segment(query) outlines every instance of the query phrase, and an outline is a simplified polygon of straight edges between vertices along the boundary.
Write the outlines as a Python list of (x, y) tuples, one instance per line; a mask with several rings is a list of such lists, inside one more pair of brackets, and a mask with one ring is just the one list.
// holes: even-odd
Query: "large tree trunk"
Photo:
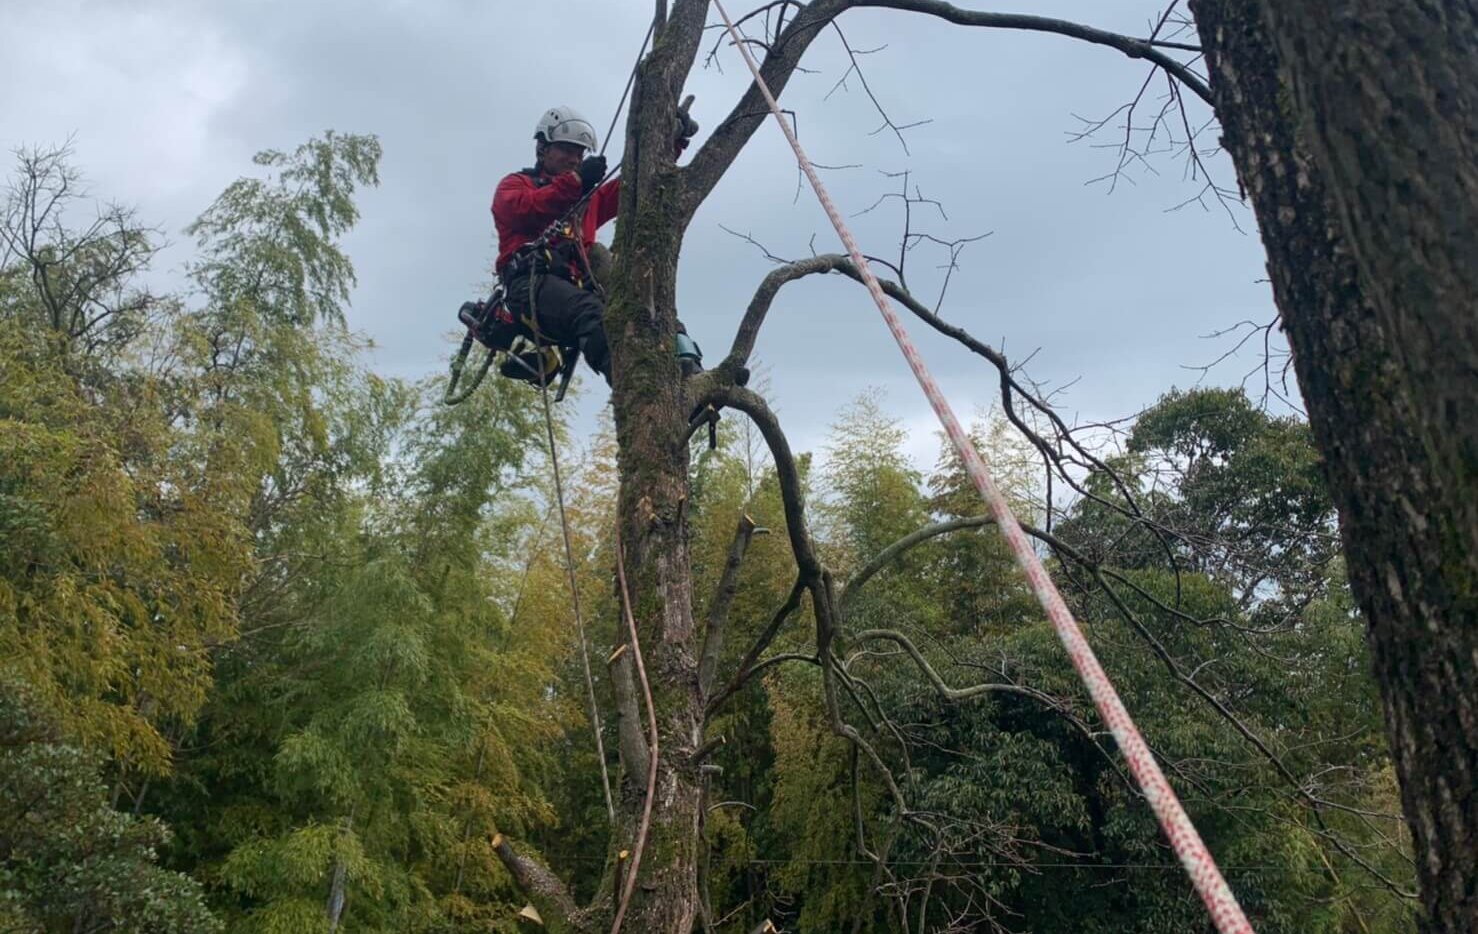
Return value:
[[(687, 167), (675, 166), (674, 137), (679, 98), (704, 33), (709, 0), (659, 2), (651, 52), (641, 64), (633, 92), (622, 165), (622, 191), (605, 321), (612, 352), (614, 410), (618, 443), (620, 540), (659, 738), (649, 836), (639, 848), (647, 795), (649, 757), (645, 700), (629, 639), (613, 658), (612, 681), (617, 703), (622, 772), (610, 872), (592, 904), (579, 908), (557, 876), (500, 838), (498, 855), (534, 901), (550, 930), (593, 932), (608, 929), (634, 867), (637, 881), (621, 930), (646, 934), (691, 934), (699, 906), (697, 878), (700, 846), (701, 770), (694, 757), (702, 738), (705, 701), (699, 681), (699, 634), (695, 630), (686, 514), (688, 482), (687, 418), (699, 390), (685, 385), (673, 352), (677, 324), (676, 273), (683, 235), (693, 214), (765, 117), (753, 87), (717, 126)], [(823, 22), (846, 6), (847, 0), (814, 0), (814, 20), (789, 24), (783, 49), (766, 59), (773, 87), (781, 88)], [(733, 383), (732, 368), (702, 376), (704, 387)]]
[(1224, 138), (1259, 220), (1274, 291), (1332, 493), (1338, 506), (1352, 585), (1365, 615), (1408, 822), (1414, 837), (1427, 931), (1462, 934), (1478, 930), (1478, 138), (1478, 32), (1472, 0), (1193, 0)]
[[(698, 685), (698, 644), (692, 605), (692, 583), (685, 512), (688, 488), (687, 417), (683, 383), (673, 351), (676, 329), (676, 269), (687, 218), (681, 204), (683, 187), (673, 159), (673, 138), (679, 94), (697, 50), (707, 3), (677, 3), (639, 76), (628, 124), (621, 209), (614, 246), (619, 268), (612, 278), (606, 321), (613, 353), (613, 402), (618, 441), (620, 541), (659, 733), (655, 795), (650, 826), (623, 931), (690, 934), (697, 909), (698, 830), (701, 789), (692, 756), (701, 738), (703, 704)], [(647, 792), (647, 759), (639, 739), (636, 705), (628, 701), (621, 712), (623, 775), (616, 846), (635, 850)], [(636, 700), (643, 692), (629, 683), (636, 673), (629, 648), (613, 675), (628, 682), (617, 693)], [(617, 873), (615, 897), (618, 902), (629, 859)]]

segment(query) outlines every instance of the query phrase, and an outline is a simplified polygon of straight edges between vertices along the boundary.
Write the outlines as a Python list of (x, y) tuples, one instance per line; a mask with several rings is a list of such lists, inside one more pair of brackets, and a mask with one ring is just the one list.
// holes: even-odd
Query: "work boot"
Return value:
[[(499, 365), (499, 372), (503, 377), (524, 381), (536, 386), (540, 385), (540, 370), (547, 366), (548, 362), (544, 354), (536, 348), (520, 350), (509, 350)], [(546, 374), (545, 381), (552, 379), (552, 374)]]
[(609, 348), (603, 331), (599, 331), (582, 338), (580, 342), (580, 352), (590, 366), (604, 379), (608, 387), (612, 386)]

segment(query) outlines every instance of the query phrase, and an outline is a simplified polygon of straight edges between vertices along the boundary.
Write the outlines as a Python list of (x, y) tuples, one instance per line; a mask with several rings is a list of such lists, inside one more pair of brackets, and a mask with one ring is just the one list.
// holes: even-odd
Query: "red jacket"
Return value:
[[(525, 170), (508, 175), (498, 184), (491, 208), (499, 243), (495, 269), (501, 271), (517, 250), (540, 235), (551, 223), (561, 217), (581, 196), (581, 186), (577, 173), (569, 172), (554, 176)], [(581, 234), (582, 245), (587, 248), (594, 242), (598, 228), (615, 217), (618, 209), (620, 182), (618, 178), (606, 182), (594, 191), (585, 209)]]

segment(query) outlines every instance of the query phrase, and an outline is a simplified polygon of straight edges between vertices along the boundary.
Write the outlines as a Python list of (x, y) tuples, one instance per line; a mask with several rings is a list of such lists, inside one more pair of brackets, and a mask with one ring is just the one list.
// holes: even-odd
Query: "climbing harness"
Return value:
[[(579, 346), (545, 340), (539, 333), (536, 317), (536, 293), (543, 276), (561, 274), (578, 288), (587, 288), (604, 298), (604, 288), (594, 274), (588, 252), (574, 228), (576, 213), (586, 205), (588, 192), (559, 219), (549, 225), (539, 237), (519, 249), (504, 267), (492, 294), (481, 302), (464, 302), (458, 312), (459, 321), (467, 331), (450, 364), (450, 377), (442, 401), (451, 406), (467, 400), (481, 385), (494, 360), (501, 355), (500, 375), (537, 385), (539, 380), (558, 377), (554, 402), (563, 402), (580, 355)], [(702, 371), (702, 348), (681, 328), (674, 338), (674, 353), (685, 377)], [(507, 304), (507, 286), (521, 277), (528, 278), (528, 315), (516, 320)], [(464, 388), (459, 389), (474, 344), (482, 344), (487, 352)], [(716, 446), (716, 437), (710, 424), (710, 447)], [(605, 177), (613, 177), (619, 166)]]
[(1221, 934), (1255, 934), (1213, 858), (1177, 798), (1081, 630), (988, 471), (985, 461), (962, 428), (911, 340), (783, 114), (748, 47), (720, 0), (714, 0), (729, 37), (743, 58), (771, 112), (793, 150), (799, 163), (915, 376), (1049, 618), (1105, 723), (1110, 729), (1146, 799)]
[[(562, 401), (566, 394), (579, 354), (577, 347), (563, 347), (534, 339), (534, 329), (526, 322), (514, 322), (504, 302), (505, 293), (501, 283), (488, 299), (480, 302), (464, 302), (457, 315), (467, 331), (451, 362), (449, 380), (443, 396), (443, 404), (455, 405), (465, 401), (480, 387), (493, 362), (500, 357), (499, 371), (502, 376), (537, 385), (540, 379), (551, 380), (557, 378), (556, 402)], [(472, 372), (465, 387), (461, 383), (474, 342), (487, 348), (483, 359)]]
[[(562, 218), (520, 251), (508, 264), (489, 298), (479, 302), (464, 302), (457, 313), (459, 321), (467, 331), (450, 364), (450, 376), (443, 398), (444, 404), (455, 405), (466, 401), (480, 386), (496, 357), (504, 356), (499, 368), (502, 375), (532, 383), (558, 375), (558, 386), (554, 401), (563, 401), (579, 357), (578, 346), (564, 346), (538, 339), (534, 295), (539, 281), (565, 252), (551, 245), (562, 233), (559, 228), (568, 218)], [(512, 281), (526, 272), (530, 289), (529, 315), (521, 320), (515, 320), (507, 303), (506, 281)], [(487, 352), (465, 387), (458, 390), (474, 343), (483, 344)], [(589, 260), (581, 245), (575, 251), (584, 274), (597, 290), (599, 286), (589, 271)], [(584, 287), (585, 278), (577, 276), (571, 280), (579, 287)]]

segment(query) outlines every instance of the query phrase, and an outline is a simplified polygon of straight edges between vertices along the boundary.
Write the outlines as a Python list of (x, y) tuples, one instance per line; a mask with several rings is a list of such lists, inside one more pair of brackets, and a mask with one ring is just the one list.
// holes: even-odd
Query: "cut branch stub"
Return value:
[(495, 833), (491, 840), (492, 848), (519, 887), (529, 899), (547, 930), (554, 934), (584, 934), (594, 929), (580, 911), (564, 882), (539, 861), (517, 852), (502, 833)]

